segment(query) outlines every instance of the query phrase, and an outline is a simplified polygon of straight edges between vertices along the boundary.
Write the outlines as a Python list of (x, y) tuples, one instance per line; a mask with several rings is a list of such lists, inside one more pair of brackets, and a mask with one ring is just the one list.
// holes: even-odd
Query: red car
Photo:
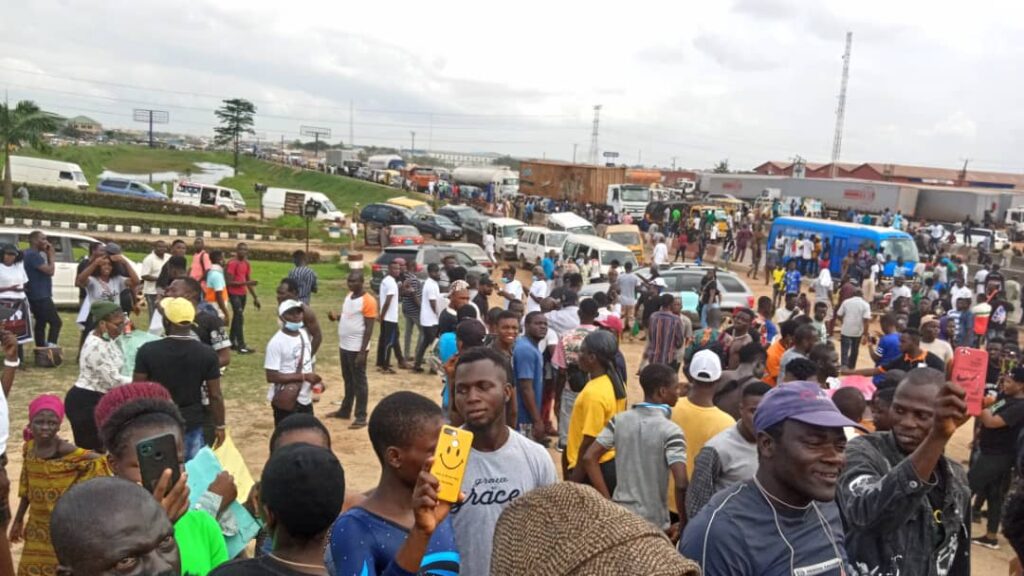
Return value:
[(389, 243), (393, 246), (410, 245), (419, 245), (423, 244), (424, 238), (415, 226), (405, 225), (391, 225), (388, 230)]

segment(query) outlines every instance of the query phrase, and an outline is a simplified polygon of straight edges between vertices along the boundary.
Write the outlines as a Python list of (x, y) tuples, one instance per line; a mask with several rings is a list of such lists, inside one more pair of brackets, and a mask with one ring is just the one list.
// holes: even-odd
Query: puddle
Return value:
[(220, 180), (233, 176), (233, 170), (231, 166), (215, 163), (199, 162), (195, 164), (200, 170), (189, 173), (171, 171), (137, 174), (122, 173), (106, 170), (99, 174), (99, 178), (122, 178), (140, 181), (149, 184), (165, 182), (171, 182), (177, 180), (188, 180), (194, 182), (206, 184), (217, 184)]

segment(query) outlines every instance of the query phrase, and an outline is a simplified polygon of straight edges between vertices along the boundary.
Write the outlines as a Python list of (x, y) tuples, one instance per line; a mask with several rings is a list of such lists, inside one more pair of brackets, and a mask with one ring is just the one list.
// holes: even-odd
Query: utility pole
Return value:
[(577, 150), (578, 144), (574, 142), (573, 147), (573, 157), (572, 155), (573, 160), (573, 164), (576, 164), (577, 154)]
[(967, 170), (968, 164), (970, 159), (965, 157), (962, 169), (960, 173), (960, 182), (957, 183), (957, 185), (962, 186), (966, 185), (967, 177)]
[(836, 120), (831, 161), (830, 177), (835, 178), (837, 173), (837, 166), (840, 156), (844, 125), (845, 109), (849, 72), (849, 68), (852, 44), (852, 32), (847, 32), (846, 36), (845, 51), (843, 57), (843, 67), (841, 85), (836, 114)]
[(416, 133), (415, 131), (411, 131), (411, 142), (410, 157), (411, 157), (415, 155), (415, 141)]
[(678, 157), (674, 156), (672, 158), (672, 170), (675, 171), (676, 169), (677, 158)]
[(349, 147), (354, 149), (354, 105), (353, 100), (350, 99), (350, 104), (349, 127)]

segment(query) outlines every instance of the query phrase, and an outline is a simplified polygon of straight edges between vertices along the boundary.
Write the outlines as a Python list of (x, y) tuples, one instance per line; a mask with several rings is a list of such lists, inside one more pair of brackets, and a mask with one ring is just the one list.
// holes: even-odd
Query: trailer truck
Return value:
[(451, 174), (452, 181), (456, 184), (475, 186), (485, 190), (489, 189), (498, 197), (516, 196), (519, 192), (519, 174), (505, 166), (467, 166), (455, 168)]

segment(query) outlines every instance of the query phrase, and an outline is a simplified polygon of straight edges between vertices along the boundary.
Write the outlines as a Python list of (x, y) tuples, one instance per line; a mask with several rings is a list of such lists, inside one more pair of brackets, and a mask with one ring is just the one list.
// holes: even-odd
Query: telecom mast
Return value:
[(599, 149), (599, 117), (602, 106), (596, 104), (593, 108), (594, 112), (593, 124), (590, 147), (588, 155), (588, 160), (590, 164), (595, 165), (598, 163)]
[(840, 157), (844, 124), (845, 108), (848, 81), (852, 42), (852, 32), (847, 32), (846, 36), (845, 51), (843, 57), (843, 68), (841, 86), (836, 113), (836, 120), (832, 153), (831, 160), (831, 172), (830, 177), (835, 178), (837, 171), (837, 163)]

